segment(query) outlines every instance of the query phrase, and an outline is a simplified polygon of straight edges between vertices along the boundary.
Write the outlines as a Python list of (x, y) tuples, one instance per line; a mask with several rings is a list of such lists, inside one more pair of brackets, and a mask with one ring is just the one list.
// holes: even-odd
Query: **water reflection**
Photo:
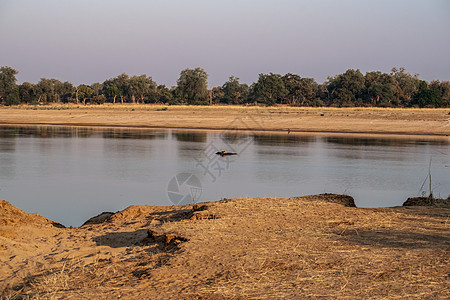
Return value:
[(426, 140), (414, 138), (415, 139), (403, 138), (379, 138), (357, 137), (350, 136), (344, 137), (337, 137), (325, 137), (325, 142), (332, 144), (346, 145), (357, 146), (371, 146), (394, 147), (405, 147), (409, 146), (430, 145), (447, 145), (449, 141), (441, 140)]
[(200, 154), (204, 148), (206, 143), (208, 139), (208, 133), (205, 131), (188, 131), (182, 130), (184, 131), (173, 131), (171, 134), (172, 140), (176, 141), (176, 145), (177, 155), (176, 153), (177, 158), (189, 160), (189, 159), (194, 160), (194, 158), (199, 156), (199, 152)]
[(0, 138), (32, 137), (35, 138), (87, 138), (95, 136), (100, 136), (104, 138), (117, 139), (153, 139), (157, 138), (160, 139), (167, 138), (168, 134), (167, 130), (132, 129), (122, 128), (97, 128), (83, 127), (43, 126), (27, 126), (23, 127), (13, 126), (0, 126)]
[(232, 132), (226, 131), (225, 131), (220, 134), (220, 138), (226, 143), (231, 144), (239, 144), (244, 141), (247, 141), (248, 139), (254, 137), (250, 135), (245, 133), (233, 131)]
[(177, 156), (181, 158), (195, 158), (202, 154), (205, 148), (203, 144), (199, 144), (190, 142), (188, 143), (178, 144), (177, 147)]
[(15, 152), (16, 148), (16, 140), (12, 138), (6, 138), (0, 137), (0, 153), (11, 152)]
[(260, 145), (275, 146), (279, 145), (288, 146), (297, 146), (300, 144), (304, 145), (315, 142), (317, 138), (316, 136), (311, 136), (309, 135), (305, 136), (293, 134), (289, 134), (283, 133), (285, 134), (258, 134), (254, 135), (255, 144)]
[[(16, 156), (14, 155), (16, 150), (16, 140), (11, 138), (0, 138), (0, 179), (5, 179), (14, 177), (15, 173), (15, 166)], [(1, 190), (1, 185), (0, 188)]]
[(27, 126), (23, 127), (11, 126), (0, 126), (0, 138), (30, 137), (41, 138), (70, 138), (77, 137), (86, 138), (91, 136), (95, 133), (95, 129), (91, 128), (83, 127), (73, 127), (51, 126)]
[(177, 141), (182, 142), (191, 142), (202, 143), (206, 142), (207, 138), (207, 133), (203, 131), (199, 132), (176, 131), (172, 133), (172, 135)]
[(102, 130), (102, 137), (109, 139), (164, 139), (168, 137), (168, 132), (166, 131), (154, 130), (156, 131), (145, 129), (128, 129), (112, 128)]
[[(361, 137), (348, 136), (344, 137), (324, 137), (323, 139), (328, 148), (334, 149), (329, 155), (338, 159), (351, 160), (382, 161), (386, 162), (413, 161), (419, 159), (424, 153), (417, 153), (417, 150), (411, 151), (406, 148), (418, 148), (431, 146), (438, 148), (442, 147), (445, 149), (449, 143), (449, 139), (431, 139), (427, 140), (420, 138), (408, 138), (404, 137), (396, 138), (383, 138)], [(438, 153), (441, 155), (446, 153)]]

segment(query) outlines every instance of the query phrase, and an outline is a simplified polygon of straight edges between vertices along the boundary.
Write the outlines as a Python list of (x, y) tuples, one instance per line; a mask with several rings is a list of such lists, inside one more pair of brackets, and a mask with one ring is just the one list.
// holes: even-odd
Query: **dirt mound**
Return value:
[(339, 194), (323, 193), (325, 194), (314, 195), (310, 196), (298, 197), (292, 198), (295, 199), (308, 199), (316, 201), (318, 200), (323, 201), (334, 203), (342, 204), (346, 207), (356, 207), (353, 197), (347, 195)]
[[(153, 224), (160, 224), (166, 222), (174, 222), (186, 220), (214, 219), (217, 217), (207, 211), (208, 207), (203, 204), (195, 204), (193, 205), (182, 205), (166, 207), (152, 206), (137, 206), (133, 205), (123, 210), (109, 216), (106, 220), (114, 221), (123, 220), (144, 219), (148, 220)], [(102, 218), (101, 214), (99, 216), (93, 218)], [(106, 218), (106, 215), (102, 216)]]
[(143, 206), (131, 205), (125, 209), (114, 214), (110, 216), (111, 221), (112, 220), (125, 219), (134, 219), (148, 216), (148, 215), (156, 212), (165, 210), (164, 207), (148, 206)]
[(406, 200), (403, 204), (403, 206), (424, 206), (439, 207), (443, 207), (450, 208), (450, 198), (445, 199), (429, 197), (411, 197)]
[(116, 213), (110, 212), (102, 212), (102, 213), (89, 219), (81, 225), (83, 226), (87, 225), (100, 224), (105, 222), (109, 220), (111, 216), (115, 214)]
[(0, 200), (0, 226), (9, 226), (32, 225), (36, 225), (38, 224), (43, 225), (50, 224), (56, 227), (63, 228), (66, 227), (56, 222), (54, 222), (38, 214), (29, 214), (17, 208), (8, 202), (4, 200)]

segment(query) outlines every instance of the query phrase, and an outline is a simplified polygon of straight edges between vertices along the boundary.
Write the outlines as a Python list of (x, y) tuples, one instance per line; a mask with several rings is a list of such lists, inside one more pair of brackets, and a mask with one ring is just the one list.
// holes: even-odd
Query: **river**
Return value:
[[(448, 137), (424, 137), (341, 135), (215, 131), (200, 131), (156, 129), (91, 128), (83, 127), (33, 126), (0, 126), (0, 199), (6, 200), (29, 213), (37, 213), (68, 226), (79, 226), (87, 219), (103, 211), (119, 211), (130, 205), (168, 205), (219, 200), (224, 198), (245, 197), (289, 197), (322, 193), (344, 193), (353, 196), (358, 207), (381, 207), (402, 205), (406, 198), (429, 193), (428, 174), (432, 175), (431, 187), (435, 196), (447, 197), (450, 193), (450, 172), (449, 147), (450, 141)], [(238, 154), (222, 157), (214, 153), (221, 149)]]

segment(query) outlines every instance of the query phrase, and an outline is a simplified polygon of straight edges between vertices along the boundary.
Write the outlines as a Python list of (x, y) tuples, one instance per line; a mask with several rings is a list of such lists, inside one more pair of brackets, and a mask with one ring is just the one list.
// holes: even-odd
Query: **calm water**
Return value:
[[(434, 194), (446, 197), (450, 194), (450, 181), (449, 138), (432, 139), (422, 138), (373, 138), (350, 136), (300, 135), (283, 133), (277, 134), (262, 134), (210, 131), (103, 129), (43, 126), (39, 127), (0, 127), (0, 199), (4, 199), (27, 212), (35, 212), (66, 225), (79, 226), (90, 217), (104, 211), (118, 211), (130, 205), (171, 205), (175, 203), (191, 202), (193, 197), (196, 202), (217, 200), (224, 198), (252, 196), (267, 197), (288, 197), (328, 192), (333, 193), (345, 193), (353, 196), (359, 207), (397, 206), (402, 204), (407, 197), (420, 195), (420, 188), (427, 178), (430, 159)], [(221, 158), (213, 153), (219, 150), (237, 151), (240, 155)], [(424, 189), (429, 190), (426, 182)]]

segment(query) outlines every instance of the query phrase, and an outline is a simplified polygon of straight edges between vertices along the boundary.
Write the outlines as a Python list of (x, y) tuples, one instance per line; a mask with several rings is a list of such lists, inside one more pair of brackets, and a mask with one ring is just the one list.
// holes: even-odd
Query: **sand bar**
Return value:
[[(277, 107), (212, 106), (208, 107), (190, 106), (130, 105), (110, 105), (87, 106), (77, 105), (4, 107), (0, 108), (0, 124), (92, 126), (148, 128), (163, 128), (229, 130), (273, 131), (325, 133), (395, 134), (409, 135), (450, 136), (450, 120), (449, 109), (392, 109), (370, 108), (311, 108)], [(167, 106), (167, 110), (161, 109)]]

